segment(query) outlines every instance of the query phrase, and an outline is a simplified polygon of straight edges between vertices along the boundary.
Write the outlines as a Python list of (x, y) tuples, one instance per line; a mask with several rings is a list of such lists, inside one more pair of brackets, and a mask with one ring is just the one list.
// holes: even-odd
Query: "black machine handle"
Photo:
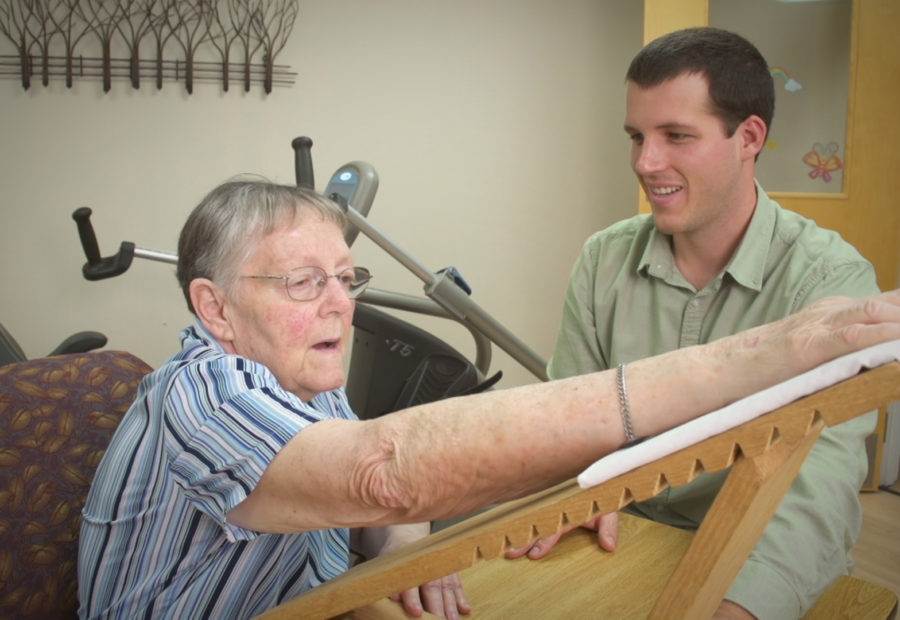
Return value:
[(294, 139), (291, 144), (295, 152), (295, 170), (296, 184), (301, 187), (314, 190), (315, 189), (313, 165), (311, 154), (311, 149), (313, 142), (311, 138), (305, 136), (301, 136)]
[(92, 281), (113, 277), (125, 272), (130, 266), (134, 256), (135, 244), (131, 242), (123, 241), (118, 252), (114, 255), (107, 257), (101, 257), (95, 233), (90, 221), (91, 209), (87, 207), (80, 207), (73, 212), (72, 216), (76, 223), (81, 243), (87, 259), (82, 268), (82, 272), (85, 279)]

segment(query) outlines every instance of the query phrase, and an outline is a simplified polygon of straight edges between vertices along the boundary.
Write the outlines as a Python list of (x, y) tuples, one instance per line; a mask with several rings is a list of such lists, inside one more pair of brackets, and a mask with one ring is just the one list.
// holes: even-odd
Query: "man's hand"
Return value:
[(401, 602), (406, 612), (416, 617), (422, 616), (423, 611), (451, 620), (458, 620), (461, 614), (467, 614), (471, 611), (471, 607), (466, 598), (463, 589), (461, 580), (457, 572), (447, 576), (408, 590), (390, 597), (392, 600)]
[(618, 513), (611, 513), (605, 515), (601, 515), (579, 526), (570, 526), (551, 536), (535, 540), (532, 544), (517, 548), (508, 550), (504, 556), (509, 559), (515, 559), (527, 554), (530, 559), (540, 559), (546, 556), (561, 538), (565, 534), (578, 527), (598, 531), (598, 544), (605, 550), (611, 552), (616, 548), (618, 533)]
[[(618, 534), (618, 513), (612, 513), (601, 515), (581, 525), (568, 527), (551, 536), (538, 539), (529, 545), (507, 551), (506, 556), (509, 560), (527, 555), (530, 559), (536, 560), (545, 557), (565, 534), (579, 527), (597, 531), (599, 546), (605, 550), (611, 552), (615, 550)], [(723, 600), (716, 611), (713, 620), (757, 620), (755, 616), (743, 607), (729, 600)]]

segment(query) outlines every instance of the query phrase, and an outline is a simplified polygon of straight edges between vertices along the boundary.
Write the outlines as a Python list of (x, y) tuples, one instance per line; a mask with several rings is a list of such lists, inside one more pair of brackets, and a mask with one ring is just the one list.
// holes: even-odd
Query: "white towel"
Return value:
[(640, 466), (721, 433), (812, 393), (856, 375), (862, 368), (873, 368), (895, 360), (900, 360), (900, 339), (868, 348), (833, 360), (781, 383), (737, 401), (719, 410), (706, 414), (635, 445), (610, 454), (596, 461), (578, 476), (578, 483), (583, 488), (597, 485)]

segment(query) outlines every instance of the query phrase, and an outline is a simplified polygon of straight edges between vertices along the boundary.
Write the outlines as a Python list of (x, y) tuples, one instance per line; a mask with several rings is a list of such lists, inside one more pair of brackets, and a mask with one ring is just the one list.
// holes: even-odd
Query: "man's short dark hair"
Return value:
[(684, 74), (701, 74), (707, 79), (714, 114), (722, 120), (726, 135), (730, 137), (741, 123), (752, 115), (760, 116), (769, 130), (774, 114), (774, 82), (767, 62), (757, 48), (743, 37), (728, 31), (711, 27), (700, 27), (680, 30), (661, 36), (644, 47), (633, 59), (625, 79), (642, 88), (652, 87)]

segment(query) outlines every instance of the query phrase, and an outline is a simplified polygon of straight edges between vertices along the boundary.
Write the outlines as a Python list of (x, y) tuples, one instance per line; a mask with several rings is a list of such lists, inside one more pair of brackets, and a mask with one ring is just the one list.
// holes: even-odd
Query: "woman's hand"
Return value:
[(471, 611), (471, 607), (466, 598), (463, 589), (461, 580), (457, 572), (442, 578), (428, 582), (418, 587), (410, 589), (390, 597), (393, 600), (401, 602), (406, 612), (418, 618), (425, 611), (449, 620), (458, 620), (461, 614), (467, 614)]
[[(465, 596), (460, 578), (457, 572), (390, 596), (392, 600), (400, 602), (407, 613), (419, 618), (424, 611), (449, 620), (457, 620), (461, 614), (468, 614), (472, 609)], [(367, 557), (382, 555), (401, 548), (428, 535), (431, 529), (430, 522), (418, 523), (356, 530), (358, 549)]]

